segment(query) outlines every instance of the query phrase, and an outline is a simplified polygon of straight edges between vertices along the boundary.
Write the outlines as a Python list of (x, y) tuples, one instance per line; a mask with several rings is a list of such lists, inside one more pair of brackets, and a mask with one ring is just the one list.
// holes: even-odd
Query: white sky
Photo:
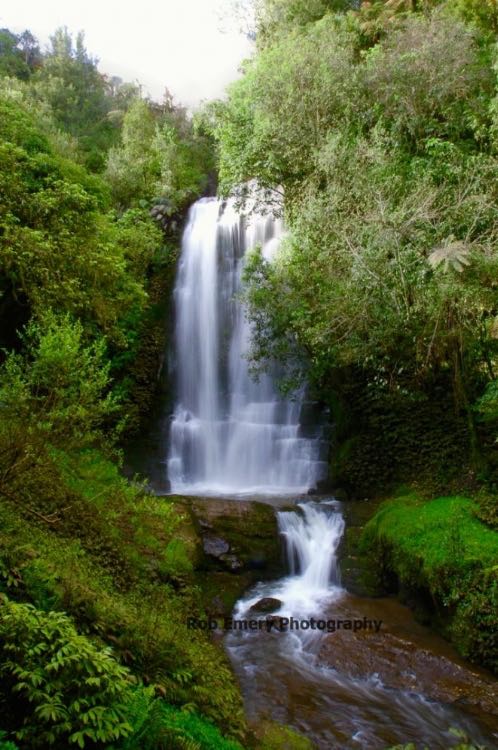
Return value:
[(236, 78), (238, 65), (251, 51), (251, 44), (236, 28), (236, 24), (230, 21), (231, 0), (135, 0), (128, 5), (121, 0), (0, 0), (0, 27), (6, 27), (17, 33), (27, 28), (37, 37), (43, 47), (57, 27), (66, 25), (71, 33), (84, 30), (87, 50), (99, 59), (99, 70), (112, 75), (118, 75), (126, 81), (138, 80), (154, 99), (160, 100), (166, 85), (177, 101), (192, 106), (204, 99), (210, 99), (221, 95), (227, 83)]

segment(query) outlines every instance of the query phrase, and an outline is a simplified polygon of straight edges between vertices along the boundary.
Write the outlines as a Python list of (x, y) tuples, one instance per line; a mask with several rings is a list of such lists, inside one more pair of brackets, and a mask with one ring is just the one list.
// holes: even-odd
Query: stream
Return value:
[[(384, 749), (400, 743), (414, 742), (417, 748), (450, 748), (459, 742), (450, 730), (460, 729), (473, 742), (491, 749), (498, 746), (498, 709), (496, 683), (483, 671), (471, 668), (459, 659), (447, 643), (416, 623), (408, 609), (392, 600), (355, 597), (342, 588), (336, 553), (345, 526), (338, 502), (332, 500), (319, 503), (311, 501), (298, 505), (298, 512), (278, 512), (279, 528), (285, 544), (291, 574), (282, 580), (256, 585), (236, 606), (233, 619), (270, 618), (275, 624), (270, 631), (233, 631), (225, 636), (225, 644), (242, 688), (249, 721), (256, 727), (266, 719), (290, 725), (305, 735), (319, 748), (359, 748)], [(249, 610), (266, 597), (280, 600), (281, 604), (260, 615)], [(279, 628), (279, 617), (305, 622), (306, 629)], [(335, 632), (307, 627), (308, 622), (337, 628)], [(351, 629), (343, 627), (350, 621)]]

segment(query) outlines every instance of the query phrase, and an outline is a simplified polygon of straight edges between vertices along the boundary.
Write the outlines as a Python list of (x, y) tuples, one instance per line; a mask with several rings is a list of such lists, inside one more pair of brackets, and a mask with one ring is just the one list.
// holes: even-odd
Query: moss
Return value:
[(350, 592), (360, 596), (377, 596), (383, 593), (382, 588), (368, 558), (361, 553), (360, 545), (364, 528), (373, 515), (381, 501), (380, 500), (365, 500), (361, 501), (349, 500), (342, 503), (341, 510), (346, 522), (345, 530), (338, 551), (342, 583)]
[[(137, 344), (132, 361), (119, 375), (124, 378), (126, 385), (125, 405), (127, 413), (126, 440), (140, 439), (140, 431), (145, 429), (151, 416), (151, 411), (158, 401), (166, 401), (170, 394), (166, 392), (164, 370), (165, 353), (172, 334), (170, 315), (168, 315), (174, 283), (180, 240), (179, 234), (166, 238), (163, 254), (164, 262), (154, 268), (147, 285), (148, 303), (136, 338)], [(160, 393), (162, 384), (164, 393)]]
[(249, 571), (238, 575), (232, 573), (217, 571), (200, 571), (196, 573), (196, 582), (198, 583), (202, 606), (206, 614), (213, 617), (222, 617), (229, 616), (232, 612), (235, 605), (242, 595), (254, 582), (254, 577)]
[(479, 492), (476, 497), (477, 504), (474, 511), (477, 518), (488, 526), (498, 532), (498, 498), (495, 494), (491, 494), (483, 488)]
[[(254, 501), (193, 498), (189, 500), (191, 511), (200, 532), (223, 538), (230, 544), (230, 553), (235, 555), (242, 564), (244, 571), (254, 571), (254, 579), (276, 578), (283, 572), (281, 551), (275, 511), (272, 506)], [(216, 562), (207, 560), (207, 567), (217, 567)]]
[(441, 497), (427, 501), (414, 492), (385, 502), (367, 525), (362, 536), (362, 548), (374, 558), (380, 579), (387, 589), (395, 585), (405, 596), (431, 605), (433, 622), (452, 640), (463, 655), (498, 672), (497, 638), (498, 628), (498, 533), (480, 522), (474, 513), (476, 503), (469, 498), (457, 496)]

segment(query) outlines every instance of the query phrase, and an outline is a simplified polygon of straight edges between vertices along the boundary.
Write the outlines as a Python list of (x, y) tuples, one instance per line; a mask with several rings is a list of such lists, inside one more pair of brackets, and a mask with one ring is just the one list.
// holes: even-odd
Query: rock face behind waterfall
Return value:
[(244, 256), (248, 249), (261, 245), (265, 256), (270, 258), (276, 250), (281, 229), (280, 223), (271, 217), (254, 215), (247, 219), (237, 212), (233, 202), (222, 203), (214, 199), (202, 199), (192, 207), (184, 234), (175, 292), (176, 322), (176, 407), (171, 425), (169, 454), (167, 464), (172, 492), (185, 494), (282, 493), (307, 492), (326, 476), (326, 445), (321, 438), (321, 428), (301, 424), (304, 394), (300, 393), (293, 399), (283, 399), (275, 385), (275, 373), (262, 375), (257, 382), (250, 376), (247, 356), (250, 340), (250, 327), (239, 297)]

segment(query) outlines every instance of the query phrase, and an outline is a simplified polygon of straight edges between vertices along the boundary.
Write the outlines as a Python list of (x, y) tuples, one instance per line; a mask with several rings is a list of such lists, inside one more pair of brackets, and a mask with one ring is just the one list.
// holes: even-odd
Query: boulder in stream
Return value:
[(272, 597), (265, 597), (260, 600), (250, 607), (249, 614), (264, 614), (272, 612), (280, 608), (282, 604), (282, 601), (276, 598)]

